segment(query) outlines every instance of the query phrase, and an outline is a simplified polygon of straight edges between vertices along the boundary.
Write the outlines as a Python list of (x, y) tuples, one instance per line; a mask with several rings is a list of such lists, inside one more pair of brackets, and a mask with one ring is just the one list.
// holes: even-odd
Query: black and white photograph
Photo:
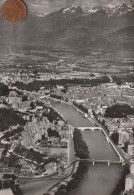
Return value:
[(1, 0), (0, 3), (0, 195), (134, 195), (134, 0)]

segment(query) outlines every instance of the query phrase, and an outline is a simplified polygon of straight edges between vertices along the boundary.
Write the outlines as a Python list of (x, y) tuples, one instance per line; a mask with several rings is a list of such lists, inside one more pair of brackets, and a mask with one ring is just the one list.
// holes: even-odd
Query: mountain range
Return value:
[(41, 12), (37, 13), (29, 13), (24, 21), (20, 23), (13, 25), (1, 20), (0, 42), (3, 49), (8, 45), (9, 46), (15, 45), (18, 47), (24, 48), (27, 46), (36, 47), (41, 46), (45, 48), (47, 47), (52, 48), (63, 48), (77, 50), (89, 50), (93, 49), (104, 50), (117, 50), (121, 49), (126, 50), (133, 52), (134, 50), (134, 5), (123, 4), (114, 6), (110, 5), (106, 7), (95, 7), (88, 9), (86, 7), (77, 5), (73, 5), (69, 7), (61, 9), (55, 12), (51, 13), (47, 15)]

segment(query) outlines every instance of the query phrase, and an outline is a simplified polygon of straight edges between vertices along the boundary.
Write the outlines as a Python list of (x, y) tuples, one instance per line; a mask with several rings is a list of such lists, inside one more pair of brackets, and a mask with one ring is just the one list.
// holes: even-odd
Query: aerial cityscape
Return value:
[[(24, 1), (27, 6), (28, 12), (26, 17), (22, 22), (15, 24), (11, 24), (5, 21), (0, 14), (0, 23), (1, 27), (0, 36), (0, 47), (1, 51), (0, 56), (0, 195), (115, 195), (134, 195), (134, 54), (134, 1), (112, 0), (89, 1), (67, 0), (62, 1), (58, 0), (49, 1), (47, 0), (30, 1)], [(2, 6), (3, 1), (1, 1), (0, 6)]]

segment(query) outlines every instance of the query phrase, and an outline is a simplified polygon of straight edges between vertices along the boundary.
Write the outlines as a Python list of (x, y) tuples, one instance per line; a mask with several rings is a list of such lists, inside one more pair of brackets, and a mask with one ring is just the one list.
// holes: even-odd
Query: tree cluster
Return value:
[(81, 159), (89, 159), (89, 154), (88, 147), (85, 141), (83, 140), (81, 131), (77, 129), (75, 129), (74, 132), (73, 141), (74, 139), (74, 147), (76, 155), (76, 157), (80, 158)]
[(11, 126), (19, 124), (19, 125), (24, 126), (26, 124), (26, 120), (24, 120), (20, 114), (12, 109), (2, 108), (0, 108), (0, 131), (2, 132), (9, 128)]
[(1, 139), (5, 139), (6, 137), (6, 139), (16, 135), (20, 136), (21, 132), (25, 130), (24, 129), (23, 127), (18, 127), (18, 128), (11, 131), (8, 131), (5, 133), (4, 134), (1, 138)]
[(19, 146), (15, 148), (14, 151), (15, 152), (18, 154), (20, 154), (26, 158), (32, 160), (33, 161), (37, 161), (35, 162), (39, 163), (43, 162), (43, 157), (47, 157), (46, 156), (45, 154), (41, 154), (41, 153), (34, 150), (32, 148), (28, 150), (25, 148), (21, 146)]
[(114, 82), (115, 82), (119, 85), (124, 84), (126, 82), (134, 82), (134, 74), (125, 74), (127, 75), (123, 75), (115, 76), (113, 78)]
[(28, 96), (26, 95), (25, 94), (22, 98), (22, 102), (28, 101)]
[(57, 118), (61, 118), (61, 117), (54, 109), (50, 108), (48, 109), (50, 109), (49, 113), (43, 112), (43, 116), (47, 117), (47, 118), (51, 123), (55, 120), (57, 120)]
[(0, 83), (0, 96), (7, 96), (9, 94), (9, 90), (8, 86), (2, 83)]
[(50, 98), (51, 97), (61, 100), (62, 98), (63, 97), (55, 94), (50, 94)]
[(54, 130), (51, 130), (51, 128), (48, 128), (47, 133), (48, 131), (48, 137), (55, 137), (60, 138), (60, 136), (58, 132)]
[(20, 188), (18, 183), (15, 182), (16, 178), (16, 176), (12, 174), (11, 175), (9, 174), (4, 174), (4, 178), (3, 179), (5, 180), (1, 180), (0, 178), (0, 189), (4, 189), (11, 188), (12, 191), (14, 195), (22, 195), (22, 192)]
[(2, 157), (2, 162), (9, 167), (14, 167), (18, 169), (19, 167), (20, 169), (19, 163), (18, 165), (19, 159), (20, 158), (16, 155), (12, 154), (10, 156), (6, 156), (4, 153)]
[(127, 154), (128, 149), (128, 145), (131, 143), (128, 141), (126, 143), (125, 141), (124, 147), (122, 148)]
[[(77, 170), (72, 176), (71, 180), (65, 185), (61, 185), (56, 192), (55, 195), (68, 195), (68, 192), (76, 188), (79, 184), (83, 178), (85, 173), (88, 171), (89, 165), (88, 163), (80, 162), (79, 163)], [(82, 137), (81, 131), (77, 129), (75, 129), (74, 132), (74, 149), (75, 147), (76, 156), (80, 158), (81, 159), (87, 159), (89, 158), (89, 154), (88, 147), (84, 141)]]
[(14, 84), (12, 85), (15, 86), (19, 89), (31, 91), (37, 91), (42, 87), (46, 87), (47, 89), (48, 85), (50, 89), (51, 88), (56, 87), (56, 85), (63, 85), (65, 87), (68, 85), (79, 85), (79, 84), (83, 85), (90, 84), (92, 86), (96, 86), (103, 83), (109, 83), (110, 81), (109, 77), (105, 76), (99, 78), (88, 80), (90, 79), (82, 79), (78, 78), (70, 79), (61, 79), (57, 80), (51, 79), (48, 81), (43, 81), (35, 80), (27, 84), (21, 83), (23, 82), (18, 82), (18, 81)]
[(77, 107), (85, 113), (88, 113), (88, 109), (86, 108), (81, 104), (79, 104), (74, 101), (73, 103), (75, 107), (76, 106)]
[(105, 117), (116, 118), (122, 118), (127, 116), (128, 115), (133, 115), (134, 113), (134, 108), (131, 108), (129, 105), (125, 104), (119, 105), (121, 104), (116, 104), (112, 106), (107, 108), (105, 112)]
[(124, 168), (123, 168), (121, 173), (121, 177), (115, 188), (111, 194), (112, 195), (120, 195), (125, 189), (125, 182), (126, 176), (130, 173), (129, 170), (129, 166), (126, 164)]
[(116, 132), (115, 132), (111, 134), (111, 138), (113, 142), (117, 145), (118, 145), (119, 138), (119, 134)]

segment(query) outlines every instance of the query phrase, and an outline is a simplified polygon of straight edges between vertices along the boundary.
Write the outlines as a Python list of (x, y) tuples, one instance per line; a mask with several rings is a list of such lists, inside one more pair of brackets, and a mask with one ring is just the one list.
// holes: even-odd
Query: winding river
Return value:
[[(110, 194), (114, 188), (118, 181), (120, 177), (121, 166), (117, 165), (113, 165), (109, 166), (107, 165), (103, 165), (99, 164), (101, 165), (90, 165), (88, 171), (85, 175), (78, 188), (70, 192), (69, 195), (75, 195), (73, 194), (82, 195), (110, 195)], [(87, 144), (89, 148), (90, 154), (90, 158), (94, 159), (103, 160), (103, 159), (108, 160), (118, 160), (118, 156), (117, 155), (111, 146), (107, 142), (104, 137), (103, 133), (98, 130), (93, 131), (89, 130), (85, 130), (84, 132), (83, 130), (83, 137)], [(63, 116), (69, 123), (75, 127), (91, 127), (95, 126), (94, 124), (82, 116), (83, 115), (70, 105), (68, 104), (56, 102), (54, 100), (50, 100), (51, 102), (55, 107)]]

